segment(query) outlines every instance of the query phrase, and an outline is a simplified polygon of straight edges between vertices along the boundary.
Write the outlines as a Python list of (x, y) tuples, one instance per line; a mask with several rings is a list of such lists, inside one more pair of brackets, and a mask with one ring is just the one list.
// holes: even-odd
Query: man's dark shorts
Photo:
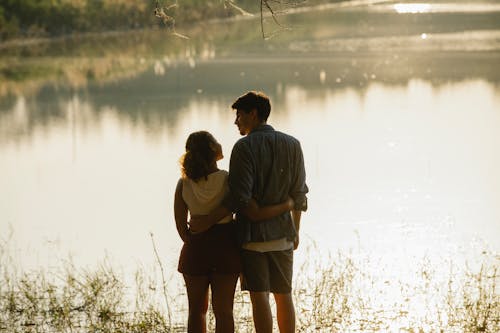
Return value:
[(255, 292), (290, 293), (292, 288), (293, 262), (293, 249), (282, 251), (259, 252), (242, 249), (241, 252), (242, 270), (241, 279), (241, 289)]

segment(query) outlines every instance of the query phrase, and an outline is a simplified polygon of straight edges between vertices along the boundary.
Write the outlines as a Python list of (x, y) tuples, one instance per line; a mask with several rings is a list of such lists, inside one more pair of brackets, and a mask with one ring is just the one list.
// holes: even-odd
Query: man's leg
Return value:
[(270, 306), (269, 301), (269, 292), (256, 292), (250, 291), (251, 302), (252, 302), (253, 317), (256, 333), (272, 333), (273, 323), (272, 315)]
[(246, 250), (241, 250), (242, 270), (242, 289), (249, 291), (252, 304), (253, 317), (256, 333), (272, 333), (273, 322), (271, 310), (269, 302), (269, 268), (267, 254), (258, 252)]
[(293, 301), (291, 293), (282, 294), (278, 293), (273, 293), (276, 303), (277, 317), (278, 325), (280, 333), (295, 333), (295, 313)]
[(295, 333), (295, 311), (291, 292), (292, 290), (293, 264), (293, 250), (289, 250), (281, 251), (274, 251), (268, 253), (271, 290), (274, 296), (276, 303), (276, 310), (278, 325), (280, 333)]

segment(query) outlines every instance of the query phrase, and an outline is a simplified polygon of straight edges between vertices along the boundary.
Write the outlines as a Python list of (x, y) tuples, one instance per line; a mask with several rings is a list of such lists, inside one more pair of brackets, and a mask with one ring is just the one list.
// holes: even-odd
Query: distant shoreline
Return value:
[(159, 28), (152, 27), (150, 28), (132, 29), (124, 30), (112, 30), (100, 32), (80, 32), (57, 36), (49, 37), (33, 37), (19, 38), (11, 39), (6, 41), (0, 42), (0, 50), (4, 49), (8, 49), (18, 47), (23, 47), (27, 46), (44, 44), (48, 43), (59, 42), (69, 40), (74, 40), (82, 38), (105, 37), (110, 37), (130, 34), (131, 33), (136, 33), (150, 31), (157, 31), (162, 30)]
[[(52, 36), (45, 36), (23, 37), (23, 36), (8, 38), (4, 40), (0, 40), (0, 50), (24, 46), (36, 45), (54, 42), (81, 38), (115, 36), (128, 33), (161, 30), (166, 28), (160, 24), (145, 26), (139, 28), (91, 31), (77, 31), (65, 34), (56, 34)], [(332, 1), (321, 1), (305, 6), (292, 7), (279, 14), (279, 16), (294, 15), (301, 13), (337, 9), (341, 9), (395, 2), (391, 0), (334, 0)], [(243, 20), (247, 19), (251, 20), (260, 19), (260, 13), (248, 13), (225, 16), (218, 16), (215, 14), (204, 19), (183, 22), (185, 20), (180, 20), (183, 24), (187, 24), (185, 28), (189, 29), (197, 24), (205, 24), (225, 22), (231, 22), (237, 20)], [(264, 17), (271, 17), (270, 13), (264, 12)], [(155, 16), (152, 12), (150, 16)]]
[[(137, 33), (163, 31), (168, 32), (169, 28), (160, 23), (160, 19), (154, 17), (154, 13), (151, 11), (151, 19), (157, 20), (157, 24), (150, 24), (134, 28), (122, 28), (107, 30), (95, 31), (75, 30), (75, 32), (50, 35), (43, 33), (37, 36), (19, 36), (7, 38), (3, 40), (0, 39), (0, 50), (4, 50), (35, 45), (40, 45), (57, 42), (99, 37), (103, 38)], [(282, 17), (292, 15), (311, 12), (321, 12), (327, 10), (359, 10), (359, 7), (364, 7), (372, 5), (378, 5), (374, 12), (383, 13), (391, 3), (397, 3), (393, 0), (359, 0), (323, 1), (319, 0), (305, 6), (291, 7), (280, 13), (278, 17)], [(194, 20), (178, 18), (181, 28), (177, 24), (177, 29), (170, 31), (174, 34), (177, 32), (183, 34), (199, 25), (246, 20), (260, 20), (260, 12), (250, 13), (244, 13), (238, 12), (237, 14), (222, 16), (217, 11), (207, 15), (207, 18), (199, 18)], [(500, 12), (500, 4), (492, 3), (488, 5), (493, 13)], [(432, 15), (438, 13), (442, 14), (444, 9), (449, 10), (449, 8), (445, 8), (441, 5), (436, 12), (435, 9), (423, 14), (428, 14)], [(481, 4), (477, 4), (476, 9), (469, 9), (474, 13), (480, 12), (485, 9)], [(270, 13), (264, 12), (264, 18), (269, 19)], [(457, 11), (460, 12), (467, 9), (462, 5)], [(450, 14), (456, 14), (457, 12), (451, 10)], [(256, 26), (255, 29), (260, 30), (260, 26)], [(416, 15), (411, 13), (405, 13), (408, 15)]]

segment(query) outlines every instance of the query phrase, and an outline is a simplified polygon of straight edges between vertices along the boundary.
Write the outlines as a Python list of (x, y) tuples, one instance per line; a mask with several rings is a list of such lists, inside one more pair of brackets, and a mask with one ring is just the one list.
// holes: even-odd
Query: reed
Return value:
[[(368, 253), (340, 252), (320, 261), (315, 259), (314, 250), (309, 249), (310, 259), (296, 269), (294, 296), (296, 306), (297, 332), (500, 332), (500, 296), (498, 292), (498, 255), (485, 253), (471, 265), (463, 265), (452, 259), (435, 261), (425, 257), (416, 263), (408, 274), (399, 274), (381, 266), (379, 260)], [(105, 262), (93, 269), (80, 268), (69, 262), (64, 262), (59, 270), (42, 270), (21, 272), (3, 248), (0, 253), (0, 332), (185, 332), (187, 303), (184, 290), (180, 290), (178, 295), (167, 295), (165, 276), (138, 267), (133, 279), (125, 276), (109, 263)], [(237, 332), (253, 332), (250, 301), (247, 293), (236, 291), (234, 312)], [(214, 330), (214, 316), (209, 313), (209, 332)]]

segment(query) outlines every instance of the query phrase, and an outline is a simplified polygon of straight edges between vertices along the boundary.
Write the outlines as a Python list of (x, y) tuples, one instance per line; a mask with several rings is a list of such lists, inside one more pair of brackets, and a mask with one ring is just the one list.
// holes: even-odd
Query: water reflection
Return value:
[(419, 3), (410, 4), (412, 3), (409, 4), (398, 4), (394, 5), (394, 9), (399, 13), (423, 13), (428, 12), (431, 8), (431, 4)]
[[(493, 82), (494, 87), (500, 80), (500, 72), (491, 70), (496, 59), (486, 54), (478, 64), (479, 55), (472, 57), (467, 56), (423, 58), (418, 60), (400, 57), (363, 59), (344, 58), (303, 60), (299, 64), (293, 59), (280, 59), (279, 65), (274, 61), (260, 62), (252, 59), (202, 62), (195, 68), (185, 65), (166, 67), (168, 62), (163, 61), (161, 67), (156, 63), (144, 73), (131, 78), (105, 84), (89, 84), (86, 89), (78, 90), (63, 87), (55, 88), (49, 86), (34, 95), (4, 98), (0, 104), (0, 145), (31, 138), (37, 130), (47, 130), (54, 126), (62, 126), (69, 121), (77, 121), (85, 128), (90, 127), (108, 109), (117, 110), (120, 121), (128, 122), (128, 126), (147, 126), (149, 135), (158, 136), (165, 130), (171, 130), (178, 127), (179, 117), (191, 101), (204, 98), (228, 100), (251, 87), (256, 87), (275, 94), (279, 104), (284, 96), (282, 92), (290, 87), (299, 87), (310, 94), (324, 95), (331, 91), (341, 91), (353, 89), (363, 96), (370, 84), (377, 83), (398, 86), (406, 86), (411, 78), (420, 78), (430, 81), (435, 88), (446, 87), (448, 81), (479, 78)], [(83, 106), (67, 107), (76, 101)], [(160, 76), (159, 71), (165, 71)]]
[[(335, 89), (322, 85), (315, 72), (316, 88), (306, 89), (296, 83), (268, 88), (273, 104), (272, 124), (302, 139), (311, 190), (309, 211), (304, 217), (304, 238), (315, 242), (323, 249), (349, 248), (360, 243), (374, 251), (401, 254), (401, 245), (409, 256), (425, 251), (454, 251), (473, 234), (495, 246), (498, 235), (500, 173), (500, 136), (496, 130), (500, 125), (500, 102), (498, 88), (482, 80), (434, 86), (428, 82), (412, 80), (407, 85), (393, 86), (380, 83), (368, 84), (361, 94), (355, 86)], [(211, 91), (198, 95), (187, 92), (176, 97), (177, 104), (166, 103), (172, 96), (158, 94), (139, 96), (117, 93), (117, 98), (90, 89), (87, 96), (72, 95), (43, 106), (40, 112), (24, 99), (18, 99), (9, 111), (1, 113), (0, 122), (5, 129), (17, 128), (10, 132), (2, 130), (2, 152), (0, 156), (2, 229), (13, 227), (15, 243), (22, 251), (22, 263), (54, 263), (69, 252), (80, 262), (90, 264), (107, 253), (123, 264), (131, 258), (146, 262), (152, 261), (148, 233), (153, 230), (163, 254), (169, 253), (167, 262), (174, 268), (179, 242), (175, 232), (170, 204), (178, 172), (177, 161), (188, 133), (203, 128), (213, 132), (223, 145), (226, 157), (238, 137), (228, 105), (240, 91)], [(51, 248), (46, 253), (47, 243), (57, 246), (56, 256)], [(23, 257), (35, 249), (39, 256)], [(227, 157), (221, 164), (227, 169)], [(113, 237), (119, 230), (120, 238)]]
[[(401, 3), (393, 5), (392, 7), (397, 13), (404, 14), (409, 13), (413, 14), (436, 13), (488, 13), (500, 11), (500, 6), (499, 4), (487, 1), (479, 1), (476, 3), (455, 3), (451, 2), (447, 3), (441, 3), (437, 2), (432, 4), (428, 3)], [(384, 5), (377, 8), (380, 9), (384, 8)]]

